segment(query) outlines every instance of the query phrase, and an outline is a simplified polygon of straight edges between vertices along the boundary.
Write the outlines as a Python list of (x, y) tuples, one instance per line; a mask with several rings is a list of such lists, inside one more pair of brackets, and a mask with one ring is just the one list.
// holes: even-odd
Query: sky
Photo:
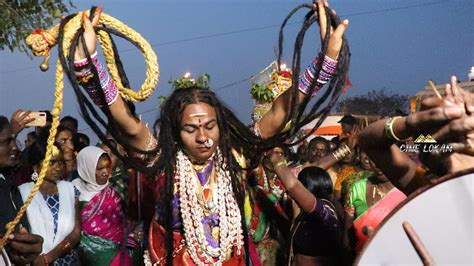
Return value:
[[(249, 91), (250, 87), (249, 78), (259, 72), (275, 59), (279, 26), (290, 10), (305, 1), (281, 0), (205, 0), (193, 1), (129, 0), (87, 1), (73, 1), (75, 6), (71, 12), (87, 9), (94, 5), (100, 5), (106, 13), (120, 20), (137, 31), (148, 40), (157, 54), (160, 68), (160, 81), (153, 95), (145, 102), (137, 104), (137, 111), (145, 122), (152, 123), (158, 116), (158, 96), (170, 94), (169, 80), (190, 72), (195, 76), (204, 73), (210, 74), (212, 87), (218, 95), (244, 122), (249, 123), (253, 104)], [(351, 20), (346, 34), (352, 54), (349, 75), (353, 86), (343, 97), (363, 94), (374, 89), (383, 89), (413, 96), (426, 85), (429, 78), (438, 83), (447, 83), (451, 74), (456, 74), (461, 81), (467, 80), (467, 75), (474, 63), (473, 0), (337, 0), (331, 2), (331, 7), (337, 10), (338, 16)], [(54, 67), (57, 49), (52, 56), (50, 70), (44, 73), (39, 70), (40, 58), (31, 58), (20, 52), (0, 51), (0, 114), (8, 116), (17, 109), (41, 110), (50, 109), (54, 100)], [(121, 57), (133, 88), (139, 88), (145, 77), (145, 64), (141, 53), (129, 43), (116, 38)], [(79, 130), (96, 140), (93, 133), (80, 117), (74, 93), (70, 85), (66, 84), (64, 95), (64, 107), (62, 116), (71, 115), (80, 119)], [(285, 62), (291, 65), (292, 46), (305, 12), (299, 12), (285, 31)], [(317, 27), (313, 27), (305, 40), (303, 54), (303, 68), (318, 53), (320, 46)]]

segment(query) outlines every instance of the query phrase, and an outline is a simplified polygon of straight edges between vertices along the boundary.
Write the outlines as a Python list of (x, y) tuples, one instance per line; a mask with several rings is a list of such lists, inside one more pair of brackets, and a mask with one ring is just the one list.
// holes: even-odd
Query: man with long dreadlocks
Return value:
[[(309, 95), (318, 91), (320, 87), (329, 81), (340, 65), (337, 60), (344, 62), (341, 74), (346, 75), (348, 60), (348, 47), (344, 43), (343, 34), (348, 25), (347, 19), (340, 24), (336, 16), (328, 11), (327, 4), (320, 3), (308, 7), (319, 11), (310, 13), (306, 20), (314, 22), (319, 17), (323, 47), (319, 62), (313, 61), (300, 78), (293, 79), (294, 88), (276, 99), (271, 109), (255, 126), (257, 135), (247, 128), (217, 97), (211, 90), (194, 87), (175, 90), (167, 100), (161, 111), (161, 129), (158, 143), (148, 128), (132, 114), (105, 69), (96, 57), (96, 37), (93, 26), (98, 24), (100, 10), (91, 21), (85, 14), (83, 20), (86, 49), (81, 43), (75, 53), (76, 76), (94, 102), (103, 108), (111, 121), (121, 132), (122, 139), (133, 151), (138, 149), (143, 151), (141, 158), (156, 176), (154, 183), (156, 187), (156, 214), (150, 226), (148, 262), (158, 265), (164, 264), (189, 265), (261, 265), (248, 232), (244, 209), (248, 196), (244, 185), (246, 170), (256, 166), (262, 152), (284, 141), (289, 135), (279, 133), (291, 117), (298, 117), (293, 127), (301, 126), (299, 114), (309, 100)], [(91, 70), (86, 68), (88, 59), (92, 61), (100, 80), (100, 88), (91, 81)], [(336, 100), (343, 83), (338, 80), (331, 102)], [(295, 64), (299, 65), (299, 53)], [(341, 47), (346, 49), (342, 56)], [(322, 97), (328, 98), (329, 92)], [(294, 74), (299, 75), (299, 69)]]

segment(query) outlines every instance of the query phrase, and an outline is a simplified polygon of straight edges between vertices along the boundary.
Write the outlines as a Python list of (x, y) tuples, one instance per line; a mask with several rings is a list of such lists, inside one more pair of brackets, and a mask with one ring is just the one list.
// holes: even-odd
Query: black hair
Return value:
[(72, 124), (74, 128), (70, 129), (74, 131), (77, 130), (78, 126), (78, 120), (75, 118), (71, 116), (67, 116), (63, 117), (60, 121), (60, 124), (64, 124), (62, 123), (67, 122), (73, 123)]
[(73, 134), (74, 134), (73, 130), (63, 125), (58, 125), (57, 129), (56, 134), (57, 135), (64, 131), (69, 131)]
[(90, 145), (90, 139), (86, 134), (82, 133), (77, 133), (73, 135), (73, 140), (75, 151), (79, 152), (80, 151), (84, 148)]
[(318, 137), (314, 137), (309, 143), (308, 146), (308, 150), (313, 150), (316, 144), (316, 143), (320, 142), (324, 144), (329, 151), (329, 141), (324, 138), (320, 136), (316, 136)]
[(1, 131), (5, 128), (10, 124), (8, 118), (4, 116), (0, 116), (0, 131)]
[[(50, 133), (51, 126), (45, 126), (47, 127), (43, 127), (38, 136), (37, 140), (41, 142), (46, 143)], [(74, 132), (71, 129), (60, 124), (61, 125), (58, 125), (56, 133), (56, 136), (60, 134), (60, 133), (64, 131), (68, 131), (72, 133), (74, 136)]]
[(299, 173), (298, 178), (305, 188), (309, 190), (316, 198), (326, 199), (332, 201), (333, 187), (332, 180), (327, 172), (321, 168), (312, 166), (310, 167), (306, 167)]
[(35, 139), (37, 139), (37, 135), (35, 131), (31, 131), (27, 133), (27, 136), (31, 137)]
[[(343, 35), (342, 40), (342, 44), (335, 73), (329, 85), (324, 93), (320, 92), (322, 95), (315, 103), (306, 110), (311, 97), (311, 93), (307, 94), (300, 106), (295, 104), (298, 92), (301, 61), (301, 51), (305, 34), (311, 25), (319, 22), (318, 15), (312, 4), (301, 4), (292, 10), (284, 20), (280, 29), (279, 35), (278, 58), (278, 66), (280, 66), (281, 59), (283, 52), (284, 35), (283, 30), (290, 18), (299, 10), (306, 8), (311, 10), (305, 16), (302, 27), (298, 33), (295, 41), (292, 62), (292, 72), (291, 105), (290, 117), (292, 126), (286, 133), (287, 137), (295, 136), (298, 131), (305, 125), (317, 118), (319, 119), (310, 132), (298, 140), (292, 143), (288, 143), (289, 147), (304, 140), (319, 128), (337, 101), (346, 83), (348, 70), (350, 63), (350, 52), (347, 40)], [(314, 77), (318, 77), (327, 51), (331, 32), (331, 27), (335, 28), (340, 24), (340, 20), (328, 7), (324, 7), (326, 11), (327, 22), (326, 35), (321, 45), (321, 51), (318, 57), (317, 66), (318, 71)], [(317, 86), (317, 78), (315, 78), (310, 85), (310, 92)], [(322, 107), (325, 102), (326, 106)]]
[[(35, 141), (30, 147), (28, 150), (28, 157), (27, 155), (28, 165), (34, 166), (32, 165), (37, 165), (42, 161), (44, 160), (46, 154), (47, 148), (47, 143), (45, 142), (39, 141)], [(54, 145), (60, 150), (59, 144), (55, 143)]]

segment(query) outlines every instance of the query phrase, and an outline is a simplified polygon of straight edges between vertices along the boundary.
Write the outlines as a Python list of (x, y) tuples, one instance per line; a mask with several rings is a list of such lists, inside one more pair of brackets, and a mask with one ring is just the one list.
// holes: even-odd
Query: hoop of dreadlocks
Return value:
[[(119, 89), (121, 96), (130, 101), (143, 101), (151, 95), (158, 83), (159, 77), (159, 69), (157, 57), (150, 45), (141, 35), (118, 20), (106, 14), (102, 14), (100, 21), (100, 27), (96, 27), (109, 70), (113, 80)], [(47, 151), (41, 167), (41, 171), (34, 187), (17, 214), (14, 220), (7, 224), (7, 231), (0, 241), (0, 249), (3, 249), (4, 245), (23, 215), (42, 183), (46, 173), (53, 154), (54, 143), (60, 116), (63, 106), (63, 92), (64, 86), (63, 75), (66, 73), (74, 88), (79, 98), (84, 98), (75, 80), (74, 71), (74, 52), (77, 42), (85, 40), (81, 36), (84, 31), (81, 27), (83, 12), (93, 17), (96, 10), (95, 6), (89, 11), (84, 11), (64, 17), (60, 23), (47, 30), (37, 29), (27, 37), (26, 43), (36, 56), (45, 56), (44, 60), (40, 67), (42, 71), (47, 71), (49, 67), (50, 50), (58, 43), (58, 58), (56, 72), (55, 90), (54, 94), (55, 98), (51, 112), (53, 119), (47, 143)], [(130, 41), (143, 52), (147, 67), (146, 78), (141, 88), (137, 91), (130, 89), (114, 42), (111, 37), (110, 32)], [(91, 108), (94, 116), (99, 117), (90, 105), (86, 107), (81, 100), (80, 105), (82, 113), (86, 115), (85, 120), (91, 120), (86, 108)], [(99, 69), (95, 69), (87, 75), (83, 75), (83, 79), (92, 79)], [(87, 59), (81, 65), (91, 67), (93, 61), (87, 53)], [(98, 97), (104, 96), (100, 90)]]

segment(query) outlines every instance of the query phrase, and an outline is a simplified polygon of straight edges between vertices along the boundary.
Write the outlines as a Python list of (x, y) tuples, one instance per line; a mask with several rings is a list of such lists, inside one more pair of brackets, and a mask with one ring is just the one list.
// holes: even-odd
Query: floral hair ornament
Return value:
[[(199, 75), (196, 79), (192, 77), (191, 73), (187, 72), (181, 77), (174, 80), (172, 78), (167, 82), (171, 85), (173, 90), (179, 89), (183, 88), (196, 87), (204, 89), (211, 89), (209, 83), (210, 85), (210, 75), (206, 73)], [(162, 107), (168, 98), (167, 96), (159, 96), (159, 106)]]

